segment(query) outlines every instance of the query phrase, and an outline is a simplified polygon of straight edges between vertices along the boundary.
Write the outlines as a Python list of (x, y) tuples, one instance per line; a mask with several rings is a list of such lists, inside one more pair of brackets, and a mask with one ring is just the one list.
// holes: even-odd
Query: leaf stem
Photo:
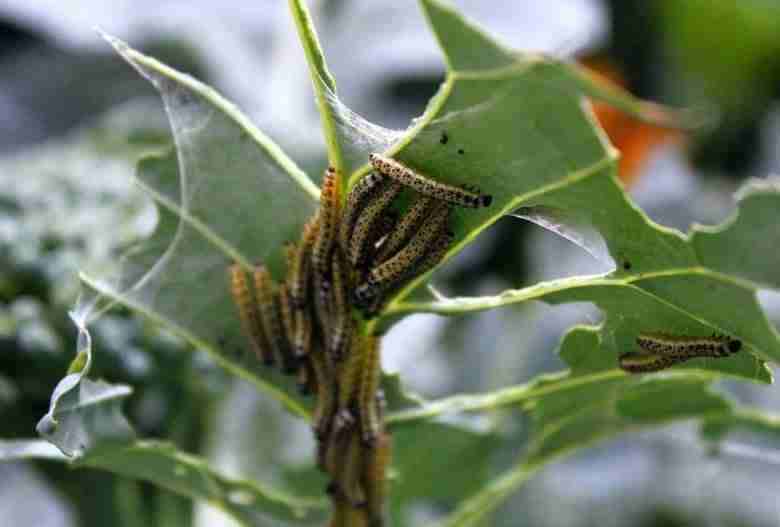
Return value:
[(343, 156), (336, 132), (336, 121), (332, 107), (328, 102), (328, 92), (334, 96), (336, 92), (335, 82), (327, 67), (326, 61), (307, 7), (303, 0), (288, 0), (292, 17), (295, 22), (298, 33), (310, 70), (314, 92), (321, 118), (328, 154), (329, 163), (342, 175), (344, 167)]

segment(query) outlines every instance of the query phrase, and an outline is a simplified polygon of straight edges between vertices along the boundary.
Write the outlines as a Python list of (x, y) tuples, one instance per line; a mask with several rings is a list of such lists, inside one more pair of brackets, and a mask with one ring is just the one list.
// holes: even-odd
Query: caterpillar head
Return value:
[(727, 346), (730, 353), (736, 353), (741, 349), (742, 345), (741, 341), (736, 339), (733, 339), (728, 342)]

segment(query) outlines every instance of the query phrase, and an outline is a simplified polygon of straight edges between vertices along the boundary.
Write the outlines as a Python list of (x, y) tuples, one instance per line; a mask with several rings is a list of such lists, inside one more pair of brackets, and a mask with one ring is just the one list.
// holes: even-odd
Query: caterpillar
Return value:
[(361, 368), (363, 357), (361, 354), (363, 349), (363, 339), (359, 334), (355, 334), (350, 342), (350, 349), (348, 355), (341, 365), (338, 375), (338, 390), (337, 403), (340, 420), (343, 426), (351, 423), (354, 419), (350, 408), (354, 397), (359, 393), (361, 376), (365, 373)]
[(366, 516), (366, 511), (362, 508), (356, 508), (344, 500), (334, 500), (332, 516), (326, 527), (342, 527), (346, 526), (353, 527), (379, 527), (374, 525), (370, 525)]
[(364, 338), (362, 372), (360, 386), (358, 407), (360, 412), (359, 417), (363, 442), (367, 445), (372, 445), (376, 439), (381, 429), (381, 425), (375, 403), (375, 398), (379, 387), (380, 371), (380, 359), (379, 338), (375, 336), (368, 336)]
[(354, 325), (349, 303), (348, 282), (346, 265), (339, 249), (333, 252), (332, 265), (332, 286), (331, 290), (332, 306), (329, 349), (329, 353), (334, 361), (341, 361), (346, 352)]
[(263, 265), (255, 266), (254, 275), (255, 287), (260, 308), (260, 316), (264, 332), (267, 336), (273, 350), (274, 356), (282, 358), (284, 373), (294, 373), (297, 369), (297, 362), (289, 348), (281, 313), (281, 308), (278, 297), (274, 289), (274, 284), (269, 272)]
[(312, 258), (315, 269), (321, 277), (327, 277), (330, 253), (332, 249), (339, 220), (338, 188), (337, 173), (333, 167), (328, 167), (324, 177), (320, 196), (319, 225), (318, 234), (314, 242), (312, 253)]
[(326, 527), (341, 527), (345, 526), (354, 527), (379, 527), (379, 525), (374, 525), (370, 524), (365, 510), (361, 507), (357, 508), (342, 500), (336, 500), (333, 506), (333, 513)]
[(420, 197), (409, 208), (381, 246), (376, 257), (376, 262), (383, 262), (400, 250), (403, 246), (411, 237), (414, 231), (422, 221), (425, 214), (430, 211), (435, 202), (435, 198), (425, 197)]
[(632, 352), (619, 355), (619, 366), (624, 370), (631, 373), (655, 372), (694, 358), (706, 357), (713, 358), (722, 358), (738, 352), (742, 346), (741, 341), (727, 336), (698, 337), (676, 336), (660, 333), (643, 333), (638, 336), (636, 341), (642, 352)]
[(366, 490), (367, 505), (366, 509), (369, 515), (369, 526), (374, 527), (381, 527), (383, 523), (383, 505), (385, 501), (386, 487), (386, 473), (391, 459), (392, 449), (392, 437), (387, 433), (383, 433), (378, 436), (373, 448), (367, 452), (364, 472), (364, 478)]
[(374, 244), (375, 248), (372, 260), (376, 261), (379, 249), (384, 246), (385, 243), (391, 234), (396, 228), (399, 220), (399, 214), (393, 210), (387, 210), (382, 216), (376, 229), (374, 239), (375, 243)]
[(637, 344), (644, 352), (682, 358), (708, 357), (715, 358), (724, 357), (737, 352), (741, 349), (742, 345), (741, 341), (727, 336), (697, 337), (677, 336), (660, 333), (641, 333), (636, 339)]
[(336, 494), (338, 491), (338, 473), (343, 464), (344, 458), (351, 435), (351, 429), (344, 427), (338, 427), (334, 425), (329, 430), (327, 436), (321, 441), (323, 466), (324, 471), (333, 476), (327, 487), (328, 494)]
[[(370, 317), (377, 314), (385, 303), (398, 289), (402, 287), (410, 280), (415, 277), (425, 273), (440, 263), (454, 239), (454, 232), (447, 230), (438, 236), (430, 248), (417, 263), (407, 270), (407, 272), (396, 282), (391, 286), (377, 292), (371, 301), (367, 305), (364, 309), (364, 314)], [(369, 291), (368, 293), (363, 290), (363, 294), (370, 295), (374, 295), (374, 293), (369, 284), (364, 285)]]
[(299, 393), (305, 396), (311, 394), (317, 390), (317, 384), (316, 377), (312, 368), (311, 361), (306, 358), (304, 358), (301, 363), (296, 379), (298, 387)]
[(451, 206), (444, 204), (439, 204), (403, 249), (394, 256), (370, 271), (367, 281), (357, 287), (354, 293), (354, 301), (360, 307), (367, 307), (384, 290), (390, 289), (412, 273), (416, 272), (416, 263), (422, 259), (424, 255), (446, 224)]
[(358, 507), (351, 507), (348, 512), (347, 517), (347, 521), (342, 525), (347, 525), (357, 527), (379, 527), (375, 524), (370, 524), (367, 516), (367, 512), (364, 506)]
[(465, 187), (459, 187), (436, 181), (421, 175), (399, 161), (374, 153), (369, 155), (369, 161), (374, 169), (384, 175), (397, 181), (403, 185), (411, 188), (421, 194), (456, 205), (471, 208), (488, 207), (492, 202), (492, 196), (481, 194), (475, 189), (469, 189)]
[(288, 250), (288, 266), (287, 281), (289, 285), (291, 301), (294, 308), (301, 309), (304, 305), (308, 297), (308, 286), (310, 275), (310, 270), (313, 248), (319, 232), (320, 218), (317, 214), (305, 224), (299, 245), (294, 252)]
[(393, 200), (402, 190), (402, 186), (398, 183), (388, 180), (364, 208), (359, 215), (349, 241), (348, 259), (354, 268), (362, 268), (373, 252), (377, 231), (384, 213)]
[(286, 343), (286, 348), (290, 349), (294, 351), (295, 325), (294, 317), (288, 285), (287, 283), (281, 283), (278, 289), (278, 294), (281, 320), (283, 324)]
[(332, 417), (335, 411), (335, 405), (336, 401), (332, 379), (332, 372), (324, 353), (320, 350), (314, 349), (308, 356), (316, 381), (317, 393), (317, 398), (316, 405), (313, 417), (313, 427), (317, 438), (322, 442), (326, 439), (329, 431)]
[(255, 298), (251, 290), (244, 270), (238, 264), (234, 264), (229, 267), (230, 283), (230, 290), (246, 335), (249, 337), (250, 345), (257, 358), (267, 365), (271, 365), (275, 362), (272, 349), (263, 330), (260, 319)]
[(433, 244), (418, 263), (413, 274), (416, 276), (423, 274), (438, 264), (442, 259), (451, 245), (455, 237), (454, 232), (447, 230), (439, 235)]
[(331, 298), (332, 287), (331, 278), (323, 276), (318, 273), (314, 273), (314, 286), (313, 290), (314, 302), (314, 314), (319, 325), (320, 331), (324, 334), (328, 334), (332, 325), (331, 317), (332, 313)]
[(337, 478), (339, 491), (349, 504), (357, 508), (365, 506), (366, 500), (366, 494), (363, 485), (362, 475), (363, 471), (363, 447), (361, 443), (360, 435), (357, 431), (353, 431), (349, 435), (348, 443), (346, 447), (346, 451), (340, 450), (344, 455)]
[(340, 226), (340, 239), (343, 251), (347, 252), (349, 247), (349, 243), (355, 223), (359, 215), (368, 203), (373, 194), (379, 189), (386, 180), (385, 176), (372, 172), (359, 180), (354, 186), (348, 195)]
[(293, 349), (296, 356), (301, 359), (309, 355), (311, 351), (312, 339), (312, 322), (310, 313), (303, 309), (294, 310), (294, 322)]

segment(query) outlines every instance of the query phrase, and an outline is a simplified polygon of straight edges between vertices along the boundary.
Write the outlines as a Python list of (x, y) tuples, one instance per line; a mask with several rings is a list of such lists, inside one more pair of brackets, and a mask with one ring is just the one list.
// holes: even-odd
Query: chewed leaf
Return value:
[(59, 382), (52, 395), (49, 411), (39, 422), (36, 427), (38, 433), (48, 441), (58, 447), (65, 455), (78, 458), (83, 456), (91, 450), (111, 445), (124, 444), (134, 439), (135, 434), (121, 411), (121, 402), (132, 393), (132, 389), (125, 385), (112, 385), (102, 381), (94, 381), (86, 378), (91, 361), (91, 339), (83, 320), (74, 315), (73, 318), (78, 327), (79, 333), (77, 355), (67, 375)]
[[(664, 120), (664, 124), (675, 125), (674, 113), (639, 101), (622, 91), (611, 91), (583, 74), (577, 66), (549, 57), (507, 50), (446, 5), (434, 0), (420, 2), (442, 49), (448, 69), (446, 79), (422, 116), (403, 131), (386, 130), (366, 121), (346, 107), (321, 81), (340, 142), (346, 148), (350, 187), (370, 169), (365, 162), (372, 150), (398, 160), (429, 178), (458, 186), (474, 187), (493, 198), (491, 205), (475, 210), (455, 210), (450, 223), (456, 236), (444, 262), (500, 218), (518, 209), (555, 211), (557, 216), (578, 220), (573, 228), (556, 231), (603, 259), (618, 261), (623, 254), (631, 254), (638, 243), (652, 242), (645, 257), (638, 255), (633, 263), (635, 270), (645, 273), (671, 264), (686, 265), (692, 261), (692, 253), (680, 234), (658, 228), (629, 201), (615, 178), (618, 155), (600, 129), (587, 102), (588, 97), (604, 99), (648, 120)], [(432, 270), (405, 286), (388, 305), (390, 312), (429, 277)], [(588, 224), (591, 233), (576, 228)], [(534, 213), (541, 223), (543, 215)]]
[[(585, 362), (593, 369), (615, 368), (617, 355), (632, 350), (634, 337), (642, 330), (696, 336), (722, 333), (744, 341), (747, 351), (725, 360), (695, 361), (680, 368), (705, 369), (766, 382), (771, 378), (760, 360), (780, 360), (780, 342), (754, 297), (759, 286), (778, 284), (777, 217), (780, 195), (776, 184), (765, 183), (760, 190), (745, 193), (737, 219), (723, 227), (695, 230), (691, 236), (657, 225), (632, 203), (615, 179), (616, 156), (588, 111), (584, 96), (599, 97), (615, 104), (622, 94), (605, 94), (602, 86), (592, 85), (572, 66), (542, 57), (517, 54), (502, 68), (461, 70), (452, 65), (444, 85), (419, 122), (391, 150), (397, 157), (438, 179), (474, 185), (495, 196), (491, 208), (455, 212), (456, 245), (450, 255), (503, 215), (519, 209), (532, 212), (525, 215), (594, 253), (607, 256), (594, 240), (602, 241), (617, 267), (610, 275), (557, 280), (489, 297), (417, 300), (407, 296), (416, 284), (411, 284), (387, 307), (383, 328), (403, 314), (422, 311), (444, 314), (461, 314), (536, 299), (553, 303), (593, 302), (605, 312), (600, 343)], [(468, 54), (451, 35), (471, 32), (473, 40), (484, 40), (484, 35), (452, 11), (433, 0), (422, 1), (450, 64), (470, 64)], [(486, 53), (501, 57), (501, 46), (489, 44)], [(622, 109), (643, 108), (630, 98), (623, 101)]]
[(745, 185), (737, 195), (740, 206), (737, 216), (720, 226), (713, 228), (698, 226), (693, 229), (690, 239), (699, 259), (703, 265), (723, 273), (740, 277), (771, 288), (780, 289), (780, 267), (777, 260), (766, 256), (777, 254), (777, 250), (780, 245), (780, 228), (778, 228), (778, 215), (780, 203), (780, 176), (761, 180), (754, 180)]
[(138, 167), (137, 184), (157, 203), (159, 219), (157, 230), (151, 239), (124, 258), (120, 270), (107, 277), (84, 275), (83, 280), (97, 292), (140, 312), (208, 352), (234, 373), (247, 378), (278, 399), (294, 413), (305, 414), (302, 404), (293, 393), (292, 383), (285, 383), (280, 374), (262, 368), (253, 354), (241, 330), (228, 287), (228, 267), (236, 262), (247, 270), (261, 260), (278, 278), (283, 270), (282, 243), (297, 239), (303, 224), (314, 211), (319, 190), (297, 166), (268, 138), (255, 128), (239, 110), (209, 87), (134, 50), (116, 39), (106, 36), (117, 52), (155, 86), (164, 101), (177, 149), (164, 156), (142, 160)]

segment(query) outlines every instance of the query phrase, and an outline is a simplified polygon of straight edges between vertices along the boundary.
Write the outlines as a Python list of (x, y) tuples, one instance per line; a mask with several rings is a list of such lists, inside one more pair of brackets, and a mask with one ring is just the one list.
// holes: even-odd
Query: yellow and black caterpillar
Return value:
[(726, 336), (696, 337), (664, 334), (666, 333), (643, 333), (636, 337), (636, 342), (641, 351), (625, 353), (619, 356), (619, 366), (624, 370), (630, 373), (642, 373), (659, 371), (691, 359), (704, 357), (713, 358), (719, 358), (726, 357), (738, 352), (742, 347), (742, 341)]

